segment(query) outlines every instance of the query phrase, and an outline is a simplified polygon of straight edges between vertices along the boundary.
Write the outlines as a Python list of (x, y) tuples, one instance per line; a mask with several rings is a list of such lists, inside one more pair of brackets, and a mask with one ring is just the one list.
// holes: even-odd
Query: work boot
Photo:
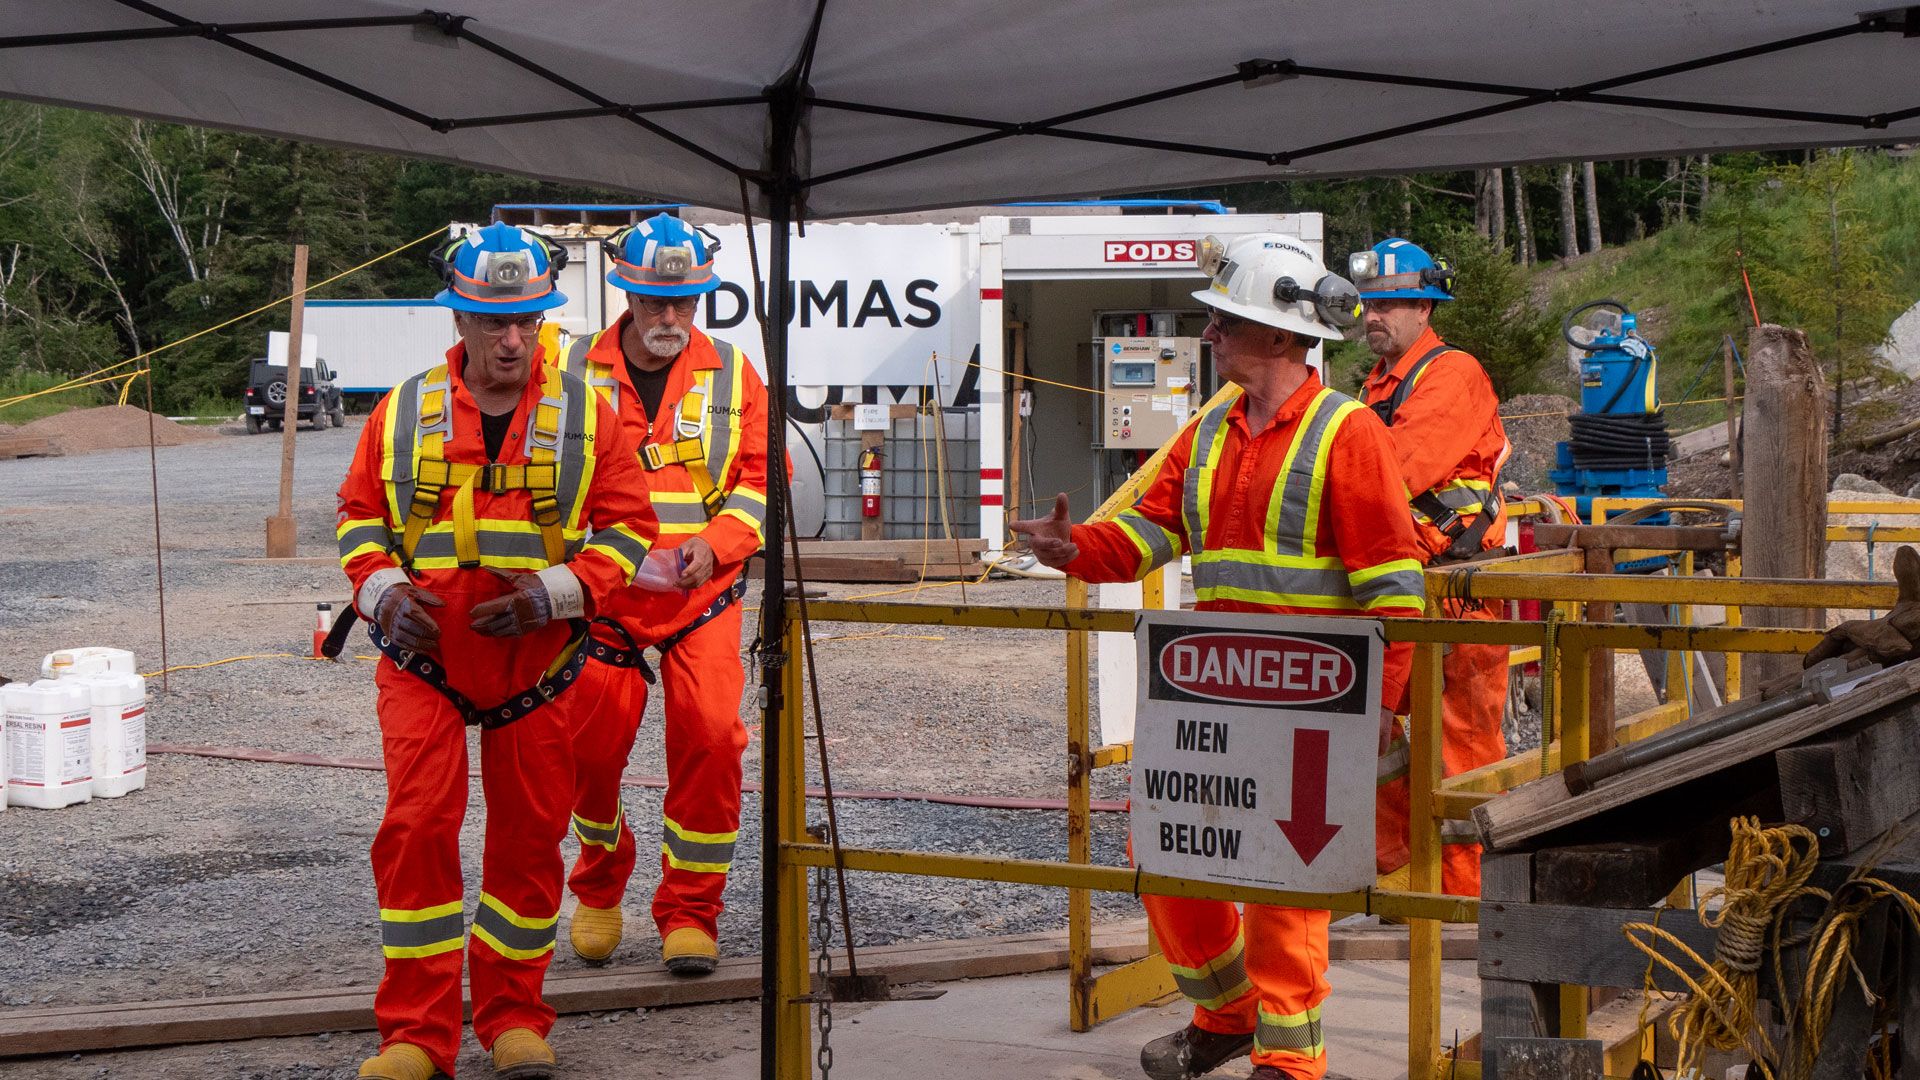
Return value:
[(680, 927), (668, 934), (663, 943), (663, 960), (668, 971), (679, 976), (693, 976), (709, 974), (717, 968), (718, 950), (714, 938), (701, 929), (694, 927)]
[(1188, 1080), (1205, 1075), (1229, 1060), (1248, 1054), (1253, 1047), (1253, 1033), (1229, 1034), (1214, 1033), (1190, 1024), (1184, 1029), (1151, 1041), (1141, 1050), (1141, 1067), (1152, 1080)]
[(569, 936), (573, 950), (579, 959), (595, 965), (605, 964), (622, 940), (623, 918), (621, 907), (597, 908), (581, 903), (571, 917)]
[(357, 1074), (363, 1080), (427, 1080), (440, 1075), (424, 1050), (413, 1044), (398, 1042), (388, 1046), (377, 1055), (363, 1062)]
[(490, 1048), (495, 1076), (509, 1080), (547, 1080), (557, 1075), (557, 1060), (552, 1050), (545, 1040), (528, 1028), (511, 1028), (502, 1033)]

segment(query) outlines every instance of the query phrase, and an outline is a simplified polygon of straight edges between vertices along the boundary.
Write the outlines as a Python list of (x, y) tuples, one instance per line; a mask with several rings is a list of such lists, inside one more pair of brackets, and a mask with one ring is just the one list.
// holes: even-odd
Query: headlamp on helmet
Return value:
[(1322, 323), (1344, 330), (1356, 325), (1362, 312), (1362, 307), (1358, 290), (1352, 283), (1337, 275), (1325, 274), (1311, 290), (1302, 287), (1291, 277), (1278, 277), (1273, 286), (1274, 299), (1280, 303), (1311, 303)]
[(683, 279), (691, 272), (695, 264), (695, 255), (691, 245), (679, 245), (659, 248), (656, 253), (653, 269), (662, 278)]
[(1196, 247), (1196, 261), (1202, 273), (1211, 278), (1219, 278), (1224, 276), (1220, 272), (1224, 264), (1225, 247), (1216, 236), (1208, 235), (1202, 239)]
[(1379, 253), (1369, 249), (1350, 253), (1348, 266), (1350, 279), (1357, 281), (1378, 276), (1380, 265)]

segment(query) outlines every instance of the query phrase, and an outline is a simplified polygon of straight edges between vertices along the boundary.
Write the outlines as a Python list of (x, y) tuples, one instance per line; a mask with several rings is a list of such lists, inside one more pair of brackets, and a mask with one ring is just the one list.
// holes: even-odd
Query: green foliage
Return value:
[[(0, 424), (19, 426), (45, 416), (77, 408), (91, 407), (110, 403), (112, 399), (107, 391), (117, 391), (117, 383), (85, 387), (27, 399), (0, 409)], [(0, 375), (0, 400), (38, 393), (66, 381), (65, 377), (43, 372), (24, 371)]]
[(1558, 331), (1555, 319), (1531, 305), (1527, 274), (1502, 253), (1496, 251), (1489, 240), (1468, 229), (1458, 229), (1434, 239), (1431, 250), (1444, 254), (1455, 265), (1454, 301), (1437, 304), (1432, 323), (1443, 339), (1472, 353), (1485, 368), (1499, 397), (1505, 398), (1537, 391), (1543, 387), (1542, 373), (1555, 356)]

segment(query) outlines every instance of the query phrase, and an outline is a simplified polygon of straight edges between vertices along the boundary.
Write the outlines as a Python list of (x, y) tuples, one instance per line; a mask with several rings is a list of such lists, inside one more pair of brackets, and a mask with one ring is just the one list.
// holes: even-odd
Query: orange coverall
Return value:
[[(1510, 450), (1490, 380), (1476, 358), (1455, 348), (1439, 355), (1421, 371), (1395, 414), (1390, 430), (1408, 492), (1436, 491), (1470, 523), (1490, 505), (1495, 516), (1479, 542), (1482, 550), (1504, 545), (1507, 519), (1502, 498), (1491, 487)], [(1452, 776), (1505, 758), (1502, 722), (1508, 686), (1508, 648), (1504, 645), (1447, 645), (1444, 666), (1442, 754), (1445, 775)], [(1384, 874), (1408, 862), (1408, 745), (1398, 736), (1382, 766), (1376, 813), (1379, 868)], [(1478, 896), (1480, 888), (1480, 847), (1469, 822), (1444, 822), (1442, 886), (1448, 894)], [(1387, 400), (1421, 358), (1443, 342), (1430, 328), (1393, 362), (1382, 359), (1366, 379), (1361, 399), (1369, 404)], [(1446, 599), (1439, 616), (1452, 619), (1499, 619), (1504, 605)], [(1448, 550), (1450, 539), (1416, 510), (1424, 564)]]
[[(1327, 390), (1312, 373), (1261, 432), (1249, 431), (1244, 399), (1235, 399), (1218, 422), (1210, 409), (1183, 428), (1150, 486), (1135, 505), (1110, 522), (1074, 526), (1071, 536), (1081, 553), (1064, 571), (1087, 581), (1130, 581), (1185, 551), (1193, 553), (1198, 610), (1414, 618), (1422, 611), (1419, 552), (1390, 440), (1375, 415), (1343, 395)], [(1244, 915), (1230, 902), (1145, 896), (1146, 911), (1182, 991), (1195, 1004), (1194, 1025), (1219, 1033), (1255, 1032), (1254, 1063), (1272, 1065), (1302, 1080), (1316, 1080), (1327, 1072), (1320, 1008), (1328, 993), (1328, 912), (1248, 904)], [(1266, 535), (1270, 503), (1283, 500), (1275, 519), (1317, 522), (1312, 540), (1319, 557), (1336, 556), (1346, 572), (1343, 592), (1319, 599), (1290, 587), (1288, 603), (1218, 596), (1205, 564), (1209, 553), (1262, 552), (1303, 538)], [(1206, 461), (1211, 473), (1203, 536), (1189, 536), (1184, 502), (1202, 432), (1224, 428)], [(1405, 702), (1412, 646), (1392, 643), (1383, 663), (1382, 704), (1397, 709)], [(1292, 455), (1296, 442), (1310, 442), (1316, 429), (1325, 431), (1323, 466), (1282, 472), (1286, 461), (1315, 461), (1309, 448)], [(1296, 515), (1284, 511), (1292, 499), (1307, 502), (1316, 483), (1318, 506)], [(1234, 588), (1239, 598), (1256, 591)]]
[[(374, 1003), (383, 1048), (400, 1041), (419, 1045), (442, 1073), (453, 1076), (462, 1027), (462, 946), (468, 946), (475, 1035), (486, 1048), (507, 1028), (526, 1027), (545, 1037), (556, 1014), (541, 998), (542, 979), (552, 953), (564, 871), (560, 849), (572, 792), (571, 714), (596, 708), (594, 664), (574, 687), (510, 724), (481, 731), (482, 787), (487, 807), (480, 892), (467, 944), (459, 843), (470, 789), (465, 718), (438, 689), (384, 658), (374, 672), (389, 799), (371, 851), (386, 963)], [(442, 631), (436, 659), (451, 688), (484, 709), (533, 687), (568, 645), (572, 630), (558, 620), (528, 635), (498, 638), (479, 635), (468, 627), (470, 609), (509, 590), (490, 568), (536, 570), (548, 565), (543, 554), (512, 555), (484, 545), (481, 566), (459, 568), (447, 540), (457, 492), (449, 486), (416, 555), (412, 581), (446, 603), (428, 611)], [(564, 523), (570, 541), (595, 533), (568, 563), (583, 586), (589, 617), (629, 584), (657, 529), (643, 476), (612, 412), (583, 385), (574, 383), (584, 435), (596, 435), (596, 467)], [(408, 506), (382, 477), (390, 422), (407, 441), (413, 403), (396, 404), (414, 386), (410, 380), (375, 406), (338, 494), (341, 561), (356, 590), (374, 572), (400, 565), (397, 547)], [(448, 463), (487, 464), (480, 414), (461, 377), (465, 346), (456, 344), (447, 354), (449, 432), (441, 454)], [(525, 530), (532, 517), (532, 495), (519, 491), (473, 493), (473, 514), (483, 530), (496, 523)], [(525, 464), (529, 411), (540, 401), (547, 368), (538, 355), (498, 463)], [(590, 445), (567, 429), (567, 442)]]
[[(628, 588), (607, 609), (642, 646), (661, 642), (695, 620), (736, 583), (748, 559), (762, 547), (767, 484), (767, 388), (742, 352), (718, 345), (698, 328), (673, 366), (656, 417), (647, 417), (631, 380), (619, 341), (632, 316), (624, 311), (611, 327), (571, 344), (566, 366), (613, 400), (630, 446), (673, 446), (682, 403), (699, 382), (707, 384), (703, 456), (717, 492), (717, 508), (710, 520), (689, 467), (675, 463), (645, 472), (660, 525), (659, 547), (672, 550), (696, 535), (713, 549), (716, 566), (708, 583), (685, 594)], [(714, 935), (739, 828), (743, 755), (749, 737), (738, 712), (745, 678), (741, 657), (742, 606), (735, 602), (665, 651), (659, 663), (664, 705), (668, 787), (664, 796), (661, 850), (662, 877), (652, 906), (660, 936), (687, 925)], [(636, 860), (636, 845), (622, 808), (619, 785), (645, 704), (647, 688), (635, 677), (629, 705), (581, 717), (574, 819), (582, 849), (568, 883), (582, 903), (603, 908), (618, 906)]]

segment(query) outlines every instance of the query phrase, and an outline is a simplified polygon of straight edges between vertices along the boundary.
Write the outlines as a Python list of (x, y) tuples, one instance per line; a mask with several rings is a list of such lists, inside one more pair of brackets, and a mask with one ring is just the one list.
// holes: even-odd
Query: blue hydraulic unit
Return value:
[[(1635, 314), (1616, 300), (1597, 300), (1573, 309), (1563, 322), (1563, 338), (1581, 354), (1581, 410), (1570, 416), (1570, 440), (1557, 444), (1556, 467), (1548, 473), (1559, 495), (1572, 498), (1582, 519), (1591, 522), (1593, 498), (1664, 498), (1669, 441), (1665, 418), (1658, 405), (1656, 353), (1651, 343), (1637, 334)], [(1668, 518), (1663, 514), (1646, 519), (1643, 524), (1667, 524)]]

